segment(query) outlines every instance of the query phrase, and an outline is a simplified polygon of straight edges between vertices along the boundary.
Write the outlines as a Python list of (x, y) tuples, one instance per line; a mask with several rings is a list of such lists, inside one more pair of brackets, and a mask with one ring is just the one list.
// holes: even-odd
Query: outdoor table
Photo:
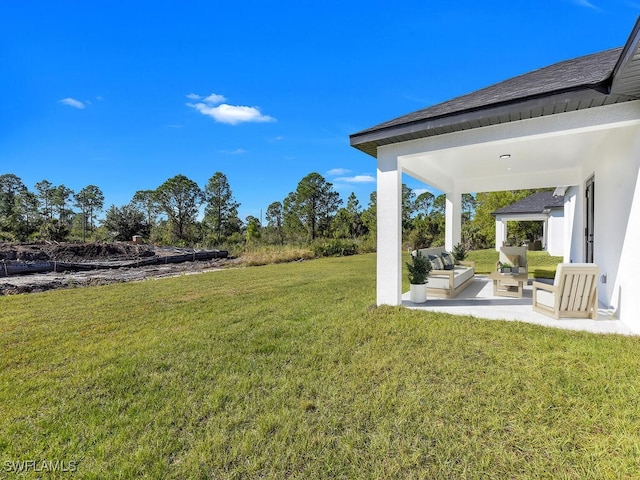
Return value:
[(498, 296), (502, 296), (522, 298), (523, 287), (524, 283), (528, 281), (528, 275), (525, 273), (516, 274), (510, 273), (503, 273), (496, 271), (489, 274), (489, 278), (493, 280), (493, 295)]

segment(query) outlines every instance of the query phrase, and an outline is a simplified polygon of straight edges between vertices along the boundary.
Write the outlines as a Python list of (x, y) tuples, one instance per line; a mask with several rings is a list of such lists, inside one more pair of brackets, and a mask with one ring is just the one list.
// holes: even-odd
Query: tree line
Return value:
[[(97, 185), (89, 185), (76, 192), (62, 184), (54, 185), (46, 179), (36, 183), (32, 191), (14, 174), (0, 174), (0, 241), (53, 240), (128, 241), (135, 235), (141, 235), (152, 243), (191, 246), (216, 247), (235, 245), (259, 245), (312, 244), (332, 242), (340, 249), (348, 248), (363, 251), (375, 250), (377, 200), (375, 191), (371, 193), (367, 207), (361, 206), (355, 194), (351, 193), (345, 203), (331, 183), (318, 173), (312, 172), (300, 180), (295, 189), (282, 200), (273, 202), (266, 207), (265, 222), (253, 215), (241, 220), (238, 215), (239, 202), (235, 199), (227, 178), (222, 172), (215, 172), (202, 189), (196, 182), (181, 174), (168, 179), (154, 190), (138, 190), (128, 204), (119, 206), (113, 205), (104, 210), (104, 195)], [(446, 196), (426, 192), (417, 194), (403, 183), (402, 210), (403, 241), (410, 248), (442, 245), (444, 240)], [(492, 212), (532, 193), (528, 190), (462, 195), (463, 213), (462, 238), (467, 249), (487, 248), (495, 243), (495, 227)], [(530, 238), (536, 235), (539, 225), (518, 225), (509, 228), (514, 237)], [(104, 218), (97, 217), (104, 211)]]
[[(0, 241), (54, 240), (130, 241), (134, 235), (140, 235), (154, 243), (165, 244), (218, 246), (227, 244), (256, 243), (284, 244), (291, 243), (307, 243), (326, 238), (363, 238), (370, 230), (363, 218), (370, 224), (374, 217), (364, 214), (354, 193), (349, 196), (346, 207), (342, 207), (343, 201), (330, 183), (317, 173), (306, 175), (285, 199), (271, 203), (266, 210), (266, 223), (252, 215), (242, 220), (238, 216), (239, 202), (235, 199), (227, 178), (222, 172), (216, 172), (202, 189), (196, 182), (181, 174), (168, 179), (154, 190), (138, 190), (128, 203), (120, 206), (112, 205), (105, 209), (103, 192), (97, 185), (89, 185), (76, 192), (63, 184), (54, 185), (46, 179), (36, 183), (31, 191), (16, 174), (0, 174)], [(97, 219), (99, 212), (104, 212), (103, 218)]]

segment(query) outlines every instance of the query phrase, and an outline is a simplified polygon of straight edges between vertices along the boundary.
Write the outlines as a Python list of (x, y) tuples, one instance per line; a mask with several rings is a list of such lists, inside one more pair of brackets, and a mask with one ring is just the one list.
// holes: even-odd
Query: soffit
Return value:
[[(581, 184), (584, 179), (584, 165), (596, 162), (606, 162), (608, 157), (625, 155), (634, 145), (639, 134), (640, 120), (616, 125), (602, 125), (598, 127), (570, 130), (550, 135), (525, 135), (515, 138), (511, 137), (501, 140), (463, 144), (447, 148), (439, 148), (401, 155), (399, 159), (402, 170), (411, 176), (442, 191), (465, 193), (551, 187)], [(640, 114), (640, 103), (636, 102), (629, 110)], [(471, 131), (455, 135), (471, 135)]]

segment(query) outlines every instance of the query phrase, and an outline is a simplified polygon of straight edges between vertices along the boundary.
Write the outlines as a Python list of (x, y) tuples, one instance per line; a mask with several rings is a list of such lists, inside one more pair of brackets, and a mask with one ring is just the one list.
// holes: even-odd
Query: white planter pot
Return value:
[(427, 299), (427, 284), (410, 284), (410, 301), (413, 303), (425, 303)]

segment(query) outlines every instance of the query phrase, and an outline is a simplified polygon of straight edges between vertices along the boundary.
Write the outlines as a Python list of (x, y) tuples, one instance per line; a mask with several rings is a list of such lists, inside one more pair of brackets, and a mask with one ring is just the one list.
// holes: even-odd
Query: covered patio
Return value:
[[(377, 304), (404, 305), (402, 286), (402, 193), (403, 175), (407, 175), (446, 194), (445, 248), (450, 252), (461, 240), (462, 194), (467, 193), (557, 187), (564, 188), (564, 230), (562, 252), (563, 262), (593, 262), (599, 266), (598, 301), (607, 309), (602, 318), (617, 317), (636, 333), (640, 333), (640, 300), (636, 294), (640, 253), (640, 186), (638, 173), (640, 165), (640, 24), (638, 20), (625, 46), (558, 63), (383, 123), (350, 136), (351, 146), (377, 158)], [(483, 305), (473, 304), (475, 315), (491, 318), (501, 306), (519, 309), (519, 305), (488, 298)], [(460, 297), (447, 308), (463, 310), (465, 298)], [(424, 308), (445, 308), (439, 301), (431, 301)], [(524, 297), (522, 308), (531, 309), (531, 298)], [(568, 320), (567, 326), (579, 324), (577, 320)], [(564, 325), (553, 319), (554, 326)]]
[(408, 291), (402, 295), (402, 305), (408, 308), (424, 311), (436, 312), (475, 317), (494, 320), (517, 321), (549, 327), (603, 334), (618, 334), (629, 335), (633, 333), (629, 327), (615, 317), (615, 312), (600, 305), (597, 320), (585, 319), (563, 319), (557, 320), (533, 311), (532, 306), (532, 294), (531, 279), (524, 287), (523, 298), (511, 298), (493, 295), (492, 281), (485, 275), (476, 275), (472, 284), (453, 299), (429, 299), (425, 304), (415, 304), (409, 301)]
[(630, 154), (640, 124), (636, 104), (633, 109), (623, 103), (604, 108), (573, 112), (468, 130), (378, 147), (378, 252), (381, 253), (378, 266), (379, 279), (378, 302), (398, 304), (401, 285), (402, 218), (401, 211), (402, 174), (406, 174), (446, 193), (446, 222), (445, 247), (449, 252), (461, 239), (461, 197), (463, 193), (566, 186), (564, 214), (567, 227), (563, 255), (565, 263), (586, 261), (585, 239), (581, 233), (585, 226), (585, 200), (586, 184), (592, 172), (584, 163), (597, 163), (603, 158), (623, 158)]

